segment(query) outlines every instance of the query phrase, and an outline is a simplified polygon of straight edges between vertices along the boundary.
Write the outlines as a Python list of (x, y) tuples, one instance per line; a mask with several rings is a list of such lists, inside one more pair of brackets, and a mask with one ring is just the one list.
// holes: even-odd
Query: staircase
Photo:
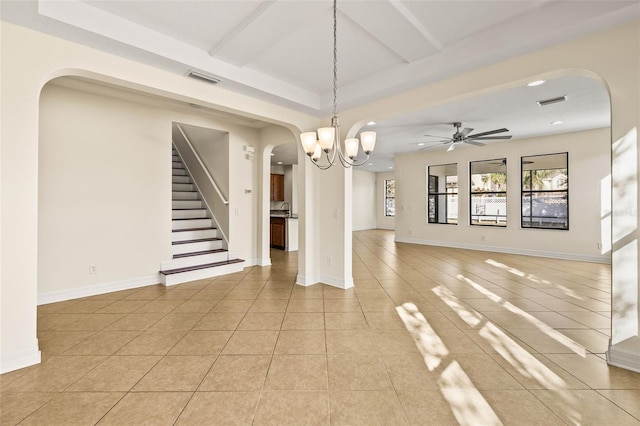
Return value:
[(166, 286), (242, 271), (244, 261), (231, 255), (227, 248), (227, 244), (214, 226), (208, 210), (175, 148), (173, 148), (172, 167), (172, 249), (173, 257), (171, 261), (162, 263), (160, 272), (162, 283)]

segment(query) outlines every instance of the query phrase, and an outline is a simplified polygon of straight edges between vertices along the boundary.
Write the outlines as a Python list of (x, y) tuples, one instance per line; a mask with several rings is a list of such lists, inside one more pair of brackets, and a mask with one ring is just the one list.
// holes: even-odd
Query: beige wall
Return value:
[[(50, 85), (42, 91), (40, 107), (40, 126), (38, 192), (38, 296), (41, 303), (68, 299), (72, 289), (134, 279), (143, 280), (148, 284), (157, 283), (160, 262), (171, 259), (170, 225), (171, 215), (171, 173), (170, 169), (171, 123), (153, 108)], [(97, 266), (97, 273), (89, 274), (89, 264)]]
[[(598, 130), (488, 144), (484, 147), (462, 146), (450, 152), (436, 151), (396, 156), (396, 215), (397, 219), (396, 236), (397, 241), (448, 246), (604, 262), (610, 262), (610, 252), (602, 254), (597, 244), (603, 242), (602, 229), (602, 210), (609, 210), (609, 200), (602, 206), (602, 182), (607, 181), (610, 174), (610, 130), (606, 128)], [(520, 225), (520, 156), (548, 154), (568, 151), (569, 165), (569, 219), (570, 227), (569, 231), (533, 229), (522, 229)], [(507, 158), (507, 227), (475, 226), (469, 225), (469, 161)], [(426, 217), (426, 186), (427, 166), (456, 163), (458, 167), (459, 221), (458, 225), (428, 224)]]

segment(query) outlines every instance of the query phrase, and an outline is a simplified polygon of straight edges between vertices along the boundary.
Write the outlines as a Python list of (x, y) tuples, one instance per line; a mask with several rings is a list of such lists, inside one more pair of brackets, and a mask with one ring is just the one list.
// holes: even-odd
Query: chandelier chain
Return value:
[(333, 117), (337, 117), (337, 0), (334, 0), (333, 3)]

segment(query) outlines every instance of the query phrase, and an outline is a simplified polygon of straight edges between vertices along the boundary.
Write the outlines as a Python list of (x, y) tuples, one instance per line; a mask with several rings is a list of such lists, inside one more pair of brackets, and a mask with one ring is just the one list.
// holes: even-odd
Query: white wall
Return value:
[(376, 219), (375, 215), (376, 207), (376, 173), (354, 170), (352, 183), (353, 187), (353, 197), (352, 226), (354, 231), (372, 229), (376, 229)]
[[(610, 174), (610, 130), (606, 128), (591, 131), (558, 135), (550, 137), (517, 140), (488, 144), (484, 147), (462, 146), (450, 152), (436, 151), (407, 154), (396, 157), (396, 240), (400, 241), (468, 248), (607, 262), (610, 258), (610, 253), (602, 254), (598, 246), (603, 240), (601, 233), (602, 218), (601, 210), (608, 210), (608, 206), (601, 206), (601, 193), (602, 183)], [(520, 229), (520, 156), (550, 153), (569, 152), (569, 230)], [(507, 221), (507, 227), (475, 226), (469, 225), (469, 161), (486, 160), (507, 157)], [(426, 223), (427, 166), (458, 163), (459, 223), (455, 225)]]
[[(153, 108), (49, 85), (41, 94), (40, 128), (38, 238), (38, 297), (44, 301), (51, 297), (64, 299), (79, 287), (130, 280), (158, 281), (159, 262), (170, 258), (171, 187), (170, 182), (170, 123), (160, 117)], [(97, 266), (97, 274), (89, 274), (89, 264)]]
[(375, 208), (376, 224), (376, 228), (381, 229), (388, 229), (392, 230), (395, 229), (395, 217), (385, 216), (385, 180), (395, 179), (395, 175), (394, 172), (382, 172), (380, 173), (376, 173), (376, 203)]
[[(257, 143), (257, 131), (204, 120), (167, 110), (48, 84), (42, 92), (40, 118), (38, 258), (38, 296), (41, 303), (83, 296), (95, 290), (100, 292), (139, 285), (157, 283), (160, 263), (171, 259), (171, 125), (174, 118), (225, 129), (230, 135), (226, 150), (233, 151), (231, 162), (226, 155), (226, 162), (239, 172), (229, 178), (230, 246), (240, 257), (250, 262), (257, 256), (256, 223), (257, 217), (253, 193), (245, 194), (243, 189), (256, 187), (254, 165), (242, 156), (243, 143)], [(205, 163), (211, 156), (207, 147), (199, 147)], [(89, 264), (97, 266), (97, 274), (89, 274)]]

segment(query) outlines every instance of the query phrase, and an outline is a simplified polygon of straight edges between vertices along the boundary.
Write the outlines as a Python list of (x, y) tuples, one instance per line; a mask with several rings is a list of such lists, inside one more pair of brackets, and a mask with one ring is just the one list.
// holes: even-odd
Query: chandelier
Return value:
[[(376, 139), (376, 133), (372, 131), (360, 132), (361, 141), (356, 138), (349, 138), (341, 142), (339, 120), (337, 114), (337, 0), (333, 0), (333, 114), (330, 127), (319, 128), (317, 132), (305, 132), (300, 134), (301, 143), (303, 148), (313, 164), (324, 171), (337, 163), (336, 157), (344, 168), (361, 165), (368, 161), (370, 153), (374, 150)], [(366, 156), (361, 162), (356, 162), (360, 143)], [(323, 151), (327, 161), (320, 164)]]

